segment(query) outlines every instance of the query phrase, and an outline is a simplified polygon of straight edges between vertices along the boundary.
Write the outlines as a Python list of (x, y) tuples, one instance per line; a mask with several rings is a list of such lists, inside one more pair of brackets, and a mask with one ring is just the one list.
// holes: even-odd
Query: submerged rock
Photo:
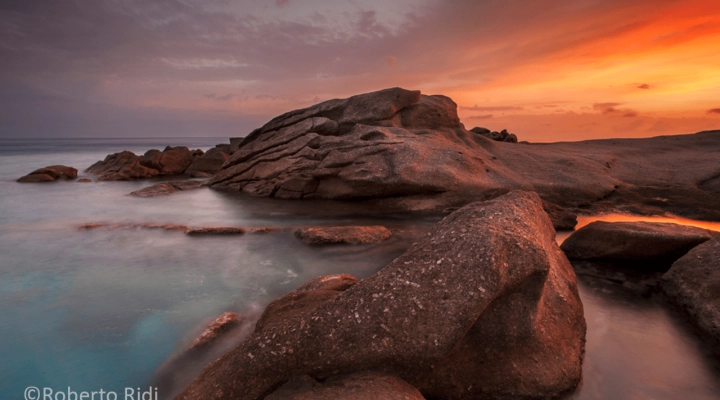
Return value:
[(316, 280), (283, 297), (265, 311), (252, 334), (236, 348), (206, 367), (197, 379), (179, 395), (177, 399), (256, 399), (268, 395), (280, 385), (298, 376), (307, 375), (318, 380), (365, 371), (377, 371), (398, 376), (419, 390), (427, 398), (458, 399), (499, 398), (550, 398), (574, 389), (580, 381), (585, 332), (585, 324), (574, 273), (568, 261), (555, 242), (555, 232), (538, 196), (531, 193), (514, 192), (491, 201), (471, 204), (446, 217), (425, 237), (381, 271), (343, 290), (329, 290)]
[(189, 235), (197, 235), (195, 236), (204, 235), (230, 235), (245, 234), (245, 228), (233, 227), (203, 227), (201, 228), (190, 228), (185, 232)]
[(696, 246), (713, 238), (717, 233), (699, 228), (669, 223), (639, 222), (611, 222), (597, 221), (589, 224), (570, 235), (563, 243), (561, 247), (569, 258), (580, 259), (597, 259), (629, 261), (657, 262), (659, 267), (666, 267)]
[(360, 372), (348, 375), (333, 377), (326, 380), (321, 384), (308, 375), (293, 379), (265, 398), (265, 400), (376, 400), (380, 399), (395, 400), (421, 400), (425, 399), (418, 390), (397, 376), (376, 372)]
[(383, 226), (341, 226), (337, 227), (320, 227), (302, 228), (295, 231), (295, 236), (302, 240), (304, 243), (313, 245), (330, 244), (339, 244), (343, 243), (350, 244), (368, 244), (381, 242), (390, 238), (392, 234), (388, 229)]
[(206, 186), (206, 181), (202, 180), (188, 180), (186, 181), (176, 181), (156, 184), (130, 193), (130, 195), (138, 197), (154, 197), (168, 195), (172, 194), (178, 191), (184, 191), (198, 189)]
[(720, 352), (720, 241), (716, 239), (699, 245), (675, 262), (669, 271), (663, 275), (661, 282), (661, 288), (668, 298), (685, 312), (693, 323), (709, 340), (715, 347), (716, 352)]
[(44, 182), (49, 182), (59, 180), (68, 180), (77, 178), (78, 169), (61, 165), (54, 165), (36, 170), (27, 175), (20, 178), (16, 181), (21, 183)]

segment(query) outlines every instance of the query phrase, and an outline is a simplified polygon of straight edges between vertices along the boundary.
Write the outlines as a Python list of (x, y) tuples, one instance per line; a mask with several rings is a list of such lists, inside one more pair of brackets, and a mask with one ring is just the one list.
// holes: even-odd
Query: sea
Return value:
[[(363, 279), (386, 266), (443, 217), (435, 215), (377, 214), (351, 202), (275, 200), (207, 189), (187, 191), (155, 198), (137, 198), (128, 193), (164, 180), (120, 182), (97, 182), (83, 170), (109, 154), (125, 150), (139, 154), (170, 145), (206, 150), (228, 139), (204, 137), (200, 138), (49, 139), (0, 139), (0, 399), (23, 399), (31, 388), (54, 393), (112, 391), (123, 395), (129, 387), (138, 393), (148, 390), (160, 365), (189, 345), (207, 323), (226, 311), (260, 310), (271, 301), (316, 276), (346, 272)], [(632, 277), (622, 282), (589, 274), (579, 275), (579, 287), (588, 326), (582, 386), (569, 399), (720, 399), (720, 368), (679, 313), (668, 308), (657, 293), (642, 289), (643, 277)], [(312, 247), (304, 244), (292, 235), (297, 227), (346, 224), (383, 225), (399, 233), (381, 245)], [(80, 226), (93, 223), (116, 224), (173, 224), (193, 226), (234, 226), (248, 228), (281, 228), (275, 232), (234, 236), (190, 237), (181, 232), (144, 228), (79, 230)], [(93, 182), (62, 181), (38, 184), (20, 184), (14, 180), (36, 169), (56, 164), (74, 167)], [(674, 221), (719, 230), (720, 226), (692, 220)], [(628, 216), (581, 217), (581, 225), (599, 218), (642, 219)], [(170, 388), (151, 388), (162, 399)]]

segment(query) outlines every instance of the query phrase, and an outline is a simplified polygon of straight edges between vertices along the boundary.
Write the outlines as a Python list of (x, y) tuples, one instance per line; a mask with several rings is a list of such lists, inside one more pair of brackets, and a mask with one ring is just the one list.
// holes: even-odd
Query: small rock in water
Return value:
[(313, 245), (328, 244), (339, 244), (343, 243), (350, 244), (368, 244), (381, 242), (391, 237), (392, 233), (386, 228), (382, 226), (342, 226), (338, 227), (325, 227), (303, 228), (295, 231), (295, 236), (302, 240), (304, 243)]
[(58, 180), (66, 180), (75, 179), (77, 176), (78, 170), (74, 168), (61, 165), (54, 165), (36, 170), (25, 176), (18, 179), (17, 182), (25, 183), (46, 182), (50, 182)]

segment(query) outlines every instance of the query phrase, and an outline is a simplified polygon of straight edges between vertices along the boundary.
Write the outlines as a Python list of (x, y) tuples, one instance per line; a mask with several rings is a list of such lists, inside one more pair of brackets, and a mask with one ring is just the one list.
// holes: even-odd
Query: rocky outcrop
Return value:
[(322, 383), (318, 382), (311, 377), (307, 375), (293, 379), (268, 396), (263, 400), (376, 400), (380, 399), (391, 400), (421, 400), (425, 399), (419, 391), (399, 377), (376, 372), (360, 372), (348, 375), (329, 378)]
[[(128, 229), (160, 229), (170, 231), (180, 231), (192, 236), (217, 235), (238, 235), (243, 234), (247, 231), (243, 228), (237, 227), (192, 227), (184, 225), (145, 223), (89, 223), (78, 226), (78, 230), (84, 230), (101, 229), (105, 230)], [(276, 228), (255, 228), (255, 232), (273, 231)]]
[(480, 127), (476, 127), (469, 130), (472, 132), (483, 136), (489, 139), (496, 141), (502, 142), (517, 143), (518, 141), (516, 134), (509, 133), (505, 128), (500, 132), (490, 130), (486, 128)]
[(109, 155), (102, 161), (98, 161), (85, 171), (98, 175), (100, 181), (115, 181), (141, 179), (159, 176), (171, 176), (183, 174), (196, 157), (202, 157), (202, 152), (192, 152), (187, 147), (181, 146), (175, 147), (167, 146), (163, 151), (155, 150), (149, 150), (142, 156), (138, 156), (131, 152), (125, 151)]
[(383, 226), (340, 226), (338, 227), (320, 227), (302, 228), (295, 231), (295, 236), (302, 240), (304, 243), (312, 245), (335, 244), (368, 244), (381, 242), (390, 238), (392, 234), (388, 229)]
[(556, 231), (572, 231), (578, 223), (576, 214), (548, 201), (543, 201), (543, 208), (549, 216)]
[(229, 158), (230, 145), (225, 144), (221, 144), (209, 150), (199, 157), (195, 157), (190, 165), (184, 173), (191, 176), (210, 176), (218, 172), (224, 163)]
[(720, 131), (670, 137), (598, 140), (568, 143), (544, 143), (510, 146), (488, 139), (485, 135), (469, 131), (459, 122), (455, 103), (447, 97), (422, 95), (417, 91), (394, 88), (331, 101), (281, 115), (251, 133), (230, 150), (232, 154), (210, 182), (212, 188), (243, 191), (254, 195), (290, 199), (310, 198), (372, 200), (373, 204), (395, 211), (420, 210), (438, 211), (497, 196), (516, 189), (536, 191), (544, 199), (566, 209), (588, 213), (619, 211), (640, 214), (663, 214), (667, 212), (692, 218), (720, 220), (720, 193), (717, 185), (720, 168), (715, 159), (720, 147)]
[(245, 233), (245, 229), (236, 227), (205, 227), (201, 228), (190, 228), (185, 232), (189, 235), (199, 236), (202, 235), (236, 235)]
[(675, 262), (667, 273), (663, 275), (660, 286), (667, 297), (687, 314), (693, 323), (715, 348), (716, 352), (720, 353), (720, 241), (716, 239), (699, 245)]
[(168, 195), (172, 194), (178, 191), (184, 191), (198, 189), (206, 186), (206, 181), (202, 180), (188, 180), (186, 181), (176, 181), (156, 184), (130, 193), (129, 195), (140, 197), (154, 197)]
[(61, 165), (53, 165), (36, 170), (18, 179), (17, 182), (25, 183), (44, 182), (50, 182), (58, 180), (68, 180), (77, 178), (78, 169)]
[(670, 264), (688, 252), (692, 248), (713, 238), (717, 233), (699, 228), (669, 223), (637, 222), (612, 222), (596, 221), (580, 229), (569, 236), (563, 243), (561, 247), (569, 258), (626, 261), (656, 262), (659, 268), (667, 269)]
[(471, 204), (446, 217), (430, 233), (378, 273), (355, 284), (351, 280), (331, 291), (327, 284), (343, 280), (314, 280), (278, 300), (264, 312), (253, 333), (237, 347), (205, 368), (198, 378), (176, 398), (181, 399), (258, 399), (268, 395), (281, 385), (297, 376), (308, 375), (317, 380), (366, 371), (376, 371), (397, 376), (416, 388), (427, 398), (460, 399), (497, 398), (549, 398), (571, 390), (580, 382), (584, 344), (585, 322), (572, 267), (555, 243), (555, 232), (538, 196), (528, 192), (514, 192), (491, 201)]

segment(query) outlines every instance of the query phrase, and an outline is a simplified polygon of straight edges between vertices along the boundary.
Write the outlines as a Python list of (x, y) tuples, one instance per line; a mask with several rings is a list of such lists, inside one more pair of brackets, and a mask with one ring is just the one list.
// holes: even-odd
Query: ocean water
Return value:
[[(51, 388), (55, 391), (114, 391), (122, 394), (126, 388), (148, 388), (157, 366), (192, 340), (204, 323), (226, 311), (257, 309), (315, 276), (342, 272), (365, 278), (384, 266), (432, 227), (440, 217), (373, 214), (350, 203), (315, 201), (298, 202), (256, 198), (204, 189), (155, 198), (134, 198), (126, 194), (158, 181), (22, 184), (14, 180), (38, 168), (59, 163), (82, 170), (111, 153), (129, 149), (139, 154), (151, 148), (180, 145), (204, 149), (228, 141), (223, 138), (164, 138), (108, 140), (0, 140), (0, 399), (21, 399), (26, 387)], [(655, 296), (642, 296), (624, 286), (581, 276), (579, 284), (588, 324), (587, 347), (583, 385), (573, 399), (673, 399), (677, 398), (714, 399), (720, 392), (720, 373), (690, 329)], [(382, 224), (398, 232), (391, 240), (375, 246), (308, 247), (293, 237), (291, 228), (324, 224)], [(154, 229), (78, 230), (80, 224), (95, 223), (151, 223), (207, 226), (275, 227), (288, 229), (266, 234), (249, 234), (233, 237), (190, 237), (178, 232)]]

